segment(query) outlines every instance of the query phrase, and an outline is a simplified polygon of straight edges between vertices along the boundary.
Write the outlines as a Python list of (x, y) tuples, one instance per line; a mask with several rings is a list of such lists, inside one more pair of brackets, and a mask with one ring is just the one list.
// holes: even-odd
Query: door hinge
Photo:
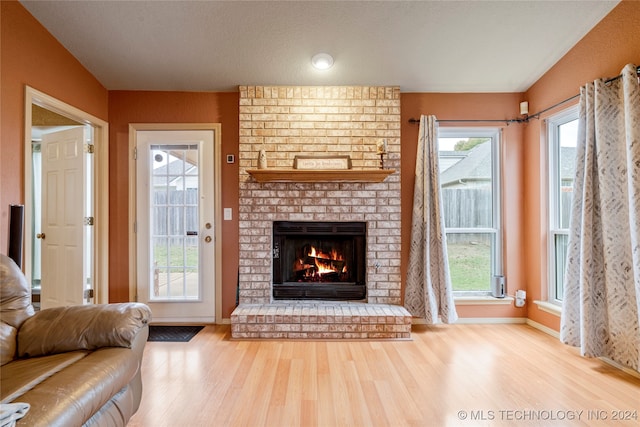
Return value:
[(94, 217), (92, 216), (88, 217), (85, 217), (84, 220), (84, 225), (89, 226), (93, 226), (94, 224)]
[(85, 289), (84, 292), (84, 298), (88, 300), (87, 301), (93, 298), (94, 298), (94, 290), (92, 289)]
[(92, 144), (86, 144), (85, 143), (84, 148), (85, 153), (93, 154), (95, 149), (95, 146)]
[(133, 159), (136, 160), (137, 160), (137, 147), (134, 147), (133, 152)]

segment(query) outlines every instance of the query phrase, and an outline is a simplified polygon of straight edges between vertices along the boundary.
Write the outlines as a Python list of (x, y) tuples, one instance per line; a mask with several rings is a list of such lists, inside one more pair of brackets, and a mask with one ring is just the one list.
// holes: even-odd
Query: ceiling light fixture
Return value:
[(326, 53), (319, 53), (314, 55), (311, 60), (312, 64), (316, 69), (321, 70), (327, 70), (333, 66), (334, 60), (332, 56)]

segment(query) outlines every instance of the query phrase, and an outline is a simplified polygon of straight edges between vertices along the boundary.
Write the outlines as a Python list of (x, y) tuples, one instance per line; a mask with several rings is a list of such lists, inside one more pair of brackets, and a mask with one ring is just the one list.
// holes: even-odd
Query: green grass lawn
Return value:
[[(166, 266), (168, 261), (168, 266), (174, 267), (187, 266), (186, 271), (188, 272), (197, 270), (198, 260), (198, 248), (195, 246), (187, 246), (183, 252), (182, 246), (173, 246), (169, 248), (164, 245), (156, 245), (154, 248), (154, 258), (157, 262), (159, 266)], [(161, 267), (160, 271), (165, 271)], [(169, 258), (166, 257), (169, 252)]]
[(448, 254), (451, 278), (454, 291), (490, 291), (491, 264), (490, 254), (491, 250), (489, 245), (485, 243), (463, 242), (458, 243), (448, 243)]

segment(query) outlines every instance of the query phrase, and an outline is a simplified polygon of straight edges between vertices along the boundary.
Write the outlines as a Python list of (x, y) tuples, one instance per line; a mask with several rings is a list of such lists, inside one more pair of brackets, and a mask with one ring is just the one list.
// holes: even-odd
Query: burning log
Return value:
[(311, 246), (304, 249), (305, 256), (296, 260), (293, 266), (293, 271), (298, 281), (325, 282), (332, 282), (341, 280), (347, 271), (346, 264), (342, 256), (333, 250), (329, 253), (325, 253), (321, 251), (317, 251), (315, 247)]
[(300, 259), (296, 260), (293, 266), (293, 271), (297, 273), (298, 272), (307, 270), (315, 268), (315, 264), (311, 264), (305, 263), (303, 259)]
[(304, 261), (304, 264), (317, 266), (320, 271), (325, 273), (332, 272), (341, 272), (345, 265), (345, 261), (341, 260), (328, 259), (319, 257), (307, 256)]

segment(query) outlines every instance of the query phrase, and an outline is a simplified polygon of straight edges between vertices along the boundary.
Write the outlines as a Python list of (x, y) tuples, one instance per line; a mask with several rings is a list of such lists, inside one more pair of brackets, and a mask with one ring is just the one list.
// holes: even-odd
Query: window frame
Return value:
[(547, 216), (548, 230), (547, 261), (548, 275), (547, 302), (558, 306), (562, 306), (562, 295), (558, 295), (564, 290), (559, 291), (557, 280), (557, 265), (556, 242), (558, 236), (569, 236), (569, 228), (562, 228), (561, 223), (560, 200), (561, 196), (562, 180), (560, 168), (561, 154), (560, 127), (566, 124), (579, 119), (579, 106), (575, 105), (549, 117), (546, 121), (547, 125), (548, 165), (548, 203)]
[(473, 291), (457, 290), (453, 291), (454, 296), (459, 297), (475, 296), (486, 297), (492, 297), (492, 281), (494, 277), (503, 275), (503, 235), (502, 212), (502, 186), (501, 182), (502, 172), (501, 152), (502, 136), (502, 128), (461, 127), (438, 127), (438, 139), (443, 138), (490, 138), (491, 142), (492, 198), (492, 227), (462, 228), (449, 228), (445, 226), (445, 239), (448, 234), (493, 234), (491, 249), (491, 258), (489, 290), (477, 290)]

